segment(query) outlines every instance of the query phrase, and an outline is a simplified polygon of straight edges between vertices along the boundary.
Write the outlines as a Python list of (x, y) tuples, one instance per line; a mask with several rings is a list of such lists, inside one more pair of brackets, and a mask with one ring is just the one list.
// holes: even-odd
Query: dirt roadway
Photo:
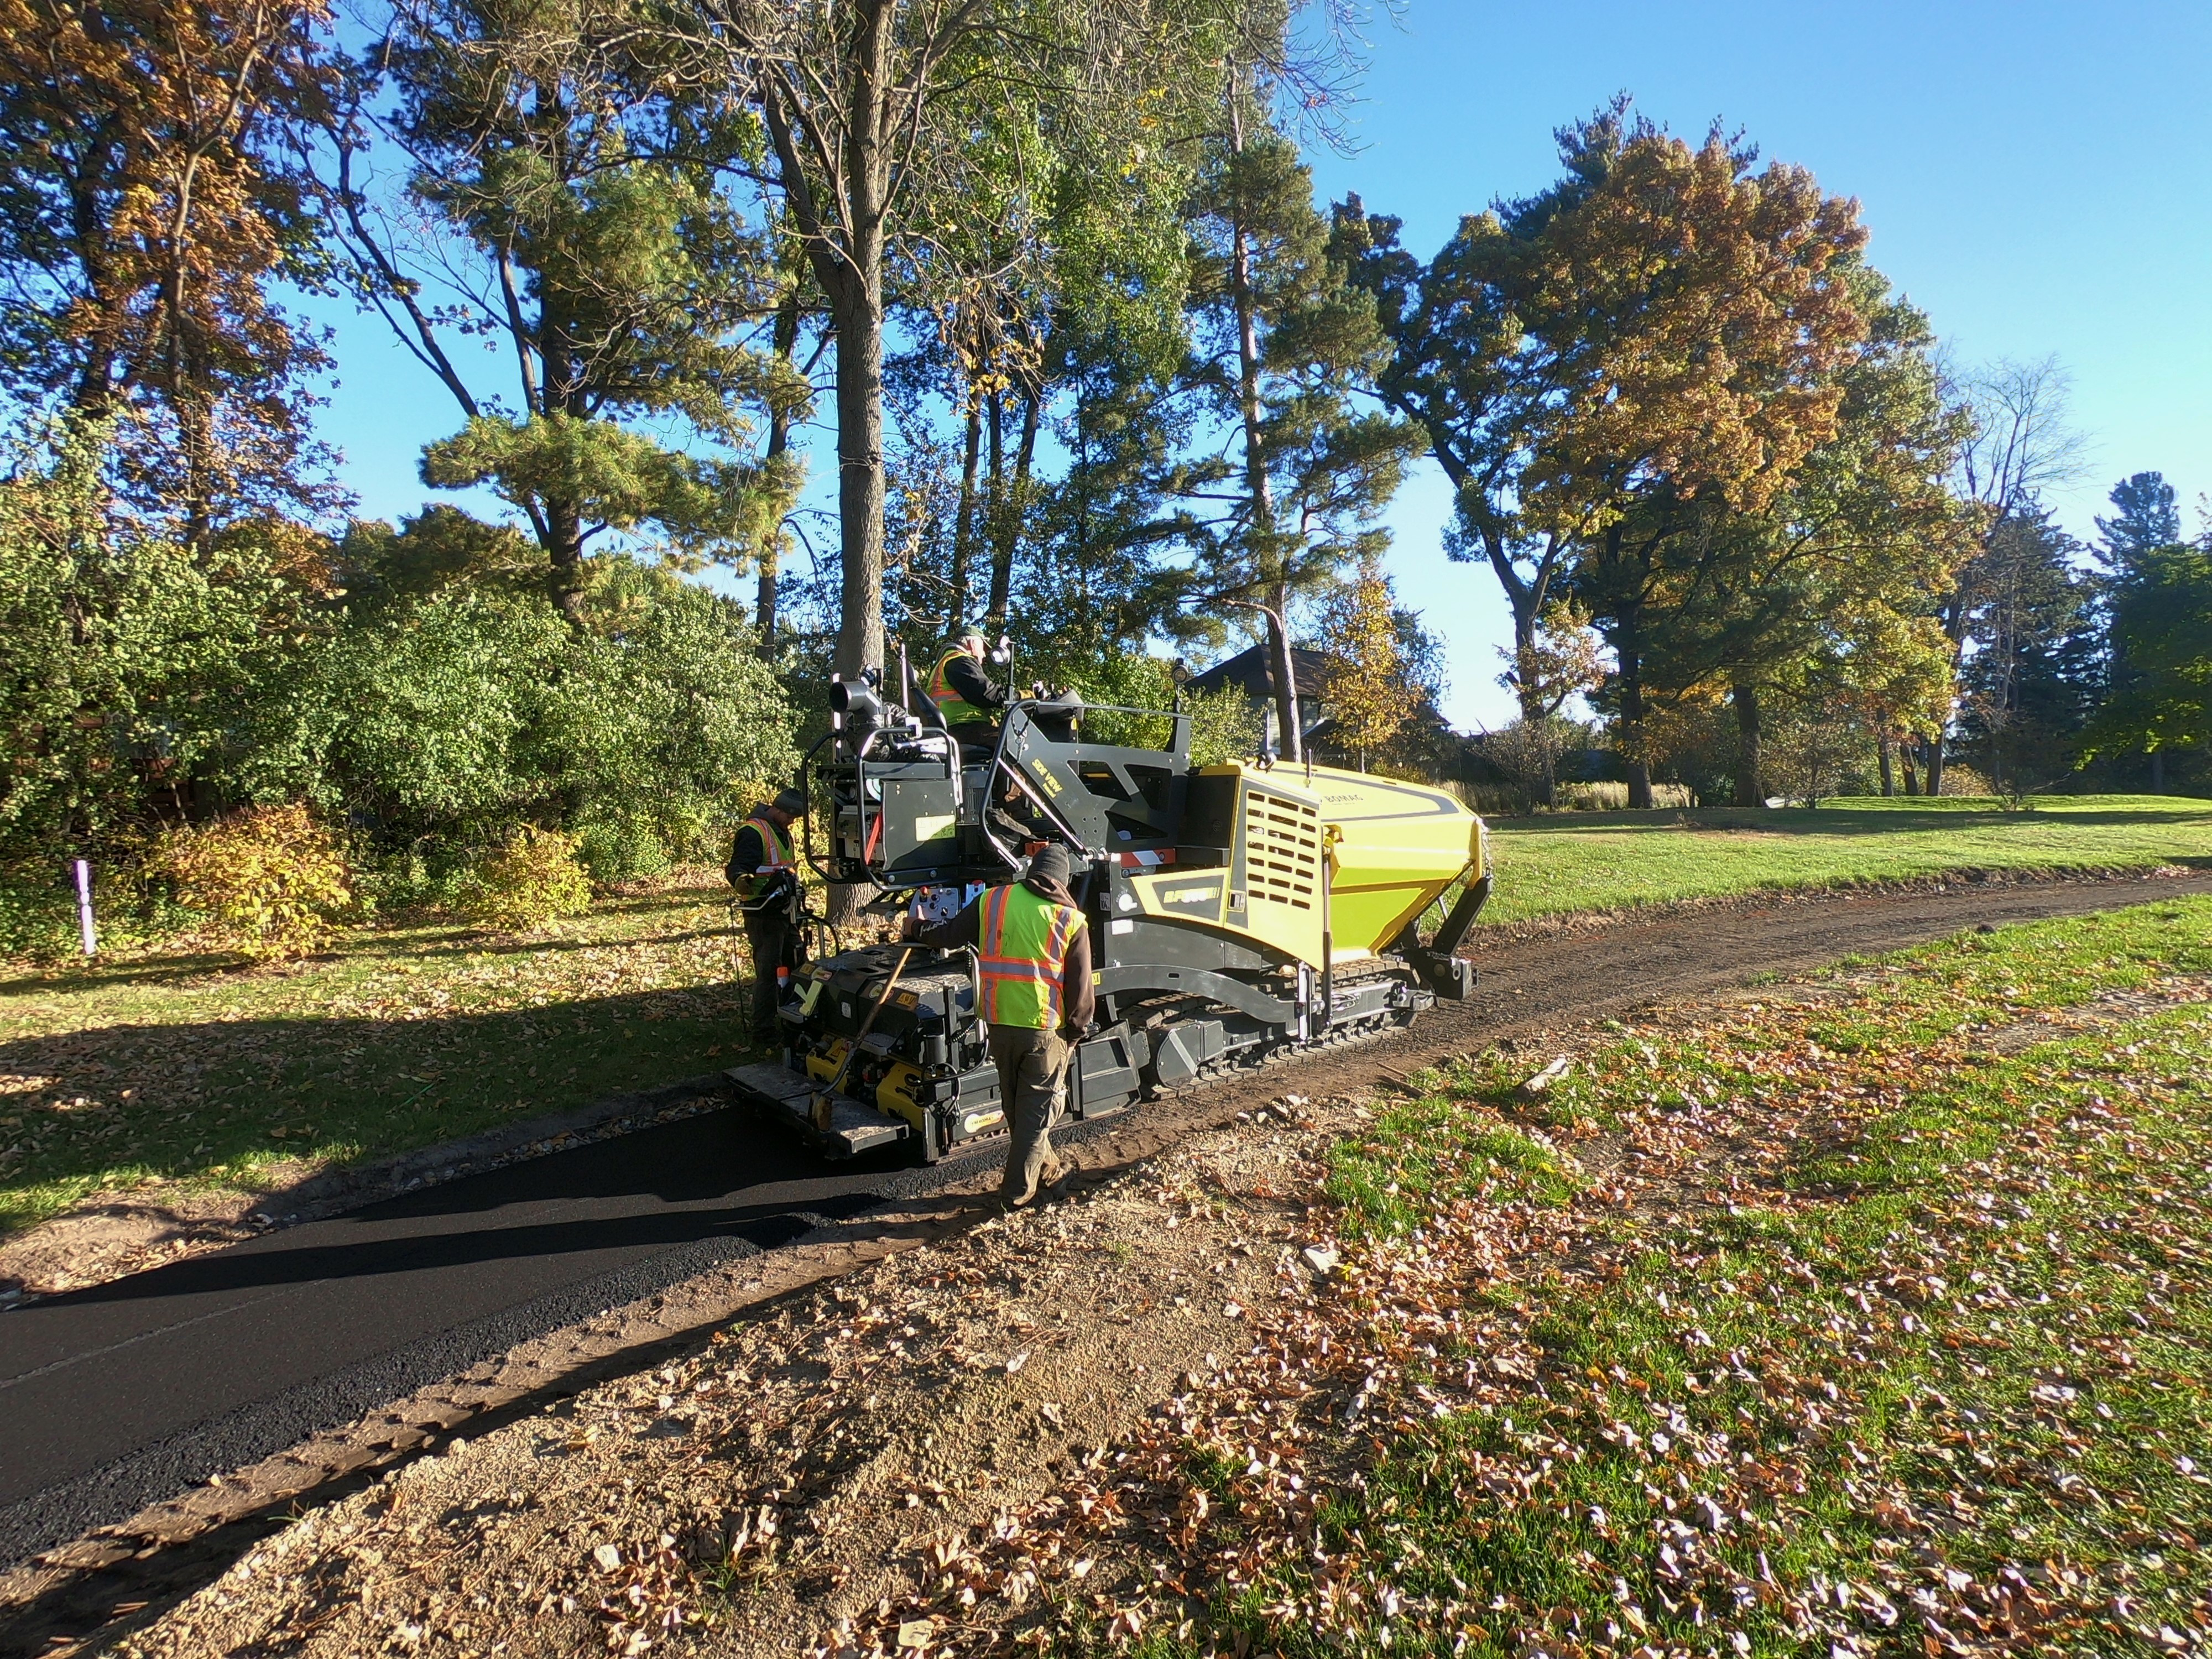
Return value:
[[(860, 1269), (868, 1282), (896, 1284), (905, 1270), (940, 1272), (945, 1259), (967, 1251), (978, 1283), (993, 1285), (981, 1315), (944, 1296), (933, 1332), (967, 1329), (963, 1352), (988, 1355), (997, 1338), (980, 1328), (1009, 1304), (1005, 1275), (1030, 1299), (1008, 1316), (1014, 1337), (1042, 1310), (1085, 1306), (1089, 1336), (1067, 1329), (1075, 1373), (1096, 1374), (1101, 1357), (1146, 1354), (1158, 1363), (1109, 1365), (1120, 1383), (1079, 1410), (1079, 1387), (1068, 1385), (1065, 1444), (1098, 1443), (1169, 1389), (1169, 1380), (1207, 1344), (1233, 1339), (1233, 1330), (1174, 1300), (1172, 1281), (1197, 1279), (1199, 1257), (1232, 1248), (1237, 1240), (1200, 1228), (1139, 1272), (1098, 1266), (1098, 1253), (1119, 1241), (1147, 1239), (1158, 1217), (1126, 1188), (1102, 1194), (1082, 1210), (1137, 1206), (1133, 1213), (1068, 1224), (1105, 1235), (1068, 1281), (1039, 1301), (1048, 1286), (1025, 1283), (1022, 1261), (1008, 1258), (1009, 1239), (988, 1231), (909, 1265), (882, 1260), (972, 1230), (978, 1213), (969, 1197), (986, 1180), (971, 1170), (965, 1179), (817, 1233), (751, 1264), (736, 1264), (660, 1297), (524, 1346), (508, 1366), (455, 1380), (373, 1417), (381, 1457), (362, 1455), (364, 1421), (269, 1462), (283, 1467), (166, 1505), (161, 1524), (111, 1529), (108, 1547), (50, 1553), (44, 1565), (10, 1574), (0, 1591), (0, 1651), (66, 1650), (53, 1638), (91, 1635), (111, 1611), (128, 1607), (118, 1626), (137, 1626), (166, 1601), (207, 1579), (269, 1530), (267, 1523), (222, 1524), (292, 1497), (315, 1503), (336, 1497), (364, 1470), (410, 1454), (432, 1433), (477, 1418), (469, 1437), (486, 1437), (467, 1462), (504, 1445), (500, 1479), (520, 1491), (530, 1464), (514, 1465), (516, 1448), (549, 1444), (525, 1413), (608, 1375), (705, 1347), (708, 1332), (751, 1308), (759, 1314), (739, 1328), (750, 1352), (787, 1342), (794, 1352), (848, 1316), (807, 1284)], [(1182, 1160), (1249, 1162), (1248, 1133), (1207, 1133), (1288, 1091), (1351, 1101), (1381, 1075), (1466, 1051), (1504, 1035), (1524, 1036), (1661, 1003), (1678, 1003), (1759, 975), (1800, 971), (1849, 954), (1893, 948), (1965, 927), (2072, 913), (2212, 890), (2212, 877), (2179, 873), (2153, 878), (2036, 883), (1963, 882), (1914, 891), (1801, 897), (1699, 907), (1668, 915), (1485, 939), (1475, 957), (1486, 977), (1481, 998), (1466, 1009), (1446, 1009), (1393, 1040), (1274, 1069), (1237, 1085), (1159, 1107), (1085, 1139), (1079, 1161), (1095, 1181), (1193, 1140)], [(208, 1625), (205, 1595), (189, 1604), (200, 1616), (164, 1619), (151, 1646), (162, 1651), (207, 1653), (230, 1646), (228, 1617)], [(637, 1432), (681, 1440), (651, 1377), (589, 1389), (577, 1409), (629, 1410), (640, 1389), (661, 1413)], [(976, 1414), (997, 1410), (960, 1380), (951, 1395), (926, 1401), (931, 1419), (968, 1425), (952, 1437), (974, 1451)], [(550, 1649), (594, 1649), (605, 1639), (586, 1608), (573, 1620), (562, 1616), (557, 1595), (541, 1633)], [(1235, 1224), (1274, 1248), (1296, 1235), (1296, 1216), (1246, 1214)], [(447, 1458), (407, 1476), (407, 1482), (478, 1484)], [(366, 1651), (387, 1638), (353, 1627), (347, 1641), (312, 1644), (320, 1651)], [(788, 1417), (767, 1383), (747, 1410), (761, 1420)], [(292, 1571), (309, 1570), (298, 1558), (319, 1522), (272, 1547), (293, 1557)], [(374, 1494), (330, 1510), (329, 1525), (346, 1527)], [(428, 1612), (394, 1618), (427, 1640), (436, 1626)], [(1263, 1282), (1275, 1265), (1261, 1255), (1244, 1258)], [(162, 1538), (193, 1540), (183, 1550), (161, 1547)], [(264, 1629), (261, 1640), (286, 1647), (275, 1629)], [(235, 1600), (229, 1581), (208, 1595)], [(799, 1636), (797, 1624), (782, 1624), (780, 1640)], [(1006, 1492), (1005, 1483), (984, 1480), (978, 1490)]]

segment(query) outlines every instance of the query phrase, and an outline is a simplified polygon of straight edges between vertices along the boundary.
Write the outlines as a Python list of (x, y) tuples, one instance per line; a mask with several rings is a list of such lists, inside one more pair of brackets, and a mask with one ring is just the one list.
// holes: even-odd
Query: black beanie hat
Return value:
[(1027, 878), (1035, 881), (1041, 881), (1065, 889), (1070, 878), (1072, 866), (1066, 849), (1056, 842), (1046, 844), (1030, 860)]

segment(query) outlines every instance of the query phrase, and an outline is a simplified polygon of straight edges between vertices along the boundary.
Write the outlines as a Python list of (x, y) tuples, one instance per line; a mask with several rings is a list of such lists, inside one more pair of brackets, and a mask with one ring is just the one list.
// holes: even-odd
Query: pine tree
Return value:
[[(1360, 406), (1358, 394), (1388, 357), (1371, 296), (1353, 285), (1331, 247), (1328, 225), (1314, 206), (1310, 174), (1287, 139), (1261, 122), (1243, 87), (1231, 87), (1228, 131), (1211, 144), (1190, 214), (1196, 247), (1191, 294), (1192, 350), (1180, 378), (1182, 396), (1200, 407), (1190, 432), (1218, 431), (1224, 441), (1183, 471), (1175, 485), (1198, 550), (1192, 591), (1212, 603), (1247, 605), (1264, 618), (1273, 682), (1281, 688), (1291, 683), (1290, 612), (1297, 599), (1328, 590), (1347, 564), (1379, 553), (1385, 533), (1376, 526), (1419, 444), (1418, 433), (1392, 415)], [(1303, 751), (1287, 697), (1277, 697), (1280, 752), (1293, 759)]]
[[(2157, 552), (2179, 546), (2183, 540), (2175, 490), (2157, 471), (2134, 474), (2114, 486), (2108, 497), (2116, 510), (2113, 517), (2095, 519), (2100, 539), (2088, 551), (2103, 574), (2093, 601), (2105, 641), (2106, 670), (2112, 697), (2125, 699), (2142, 687), (2143, 673), (2129, 658), (2130, 639), (2144, 632), (2141, 596)], [(2148, 783), (2153, 793), (2163, 793), (2166, 787), (2167, 746), (2153, 744), (2148, 752)], [(2170, 561), (2158, 565), (2159, 576), (2148, 583), (2152, 587), (2166, 586), (2175, 565)], [(2152, 703), (2163, 701), (2152, 692)]]
[[(744, 457), (750, 407), (800, 405), (808, 392), (784, 360), (757, 354), (740, 337), (778, 298), (775, 244), (751, 232), (718, 190), (718, 174), (744, 163), (755, 140), (751, 123), (725, 100), (684, 93), (653, 18), (631, 0), (592, 0), (574, 6), (526, 0), (408, 0), (338, 131), (335, 197), (360, 290), (456, 402), (465, 426), (425, 450), (424, 480), (444, 489), (488, 485), (525, 515), (546, 560), (549, 592), (575, 627), (583, 626), (586, 553), (605, 532), (648, 529), (680, 554), (748, 558), (775, 535), (797, 475), (787, 457), (766, 465)], [(412, 160), (403, 189), (434, 216), (426, 239), (413, 240), (393, 228), (408, 222), (365, 178), (382, 126)], [(455, 355), (472, 336), (500, 340), (514, 376), (512, 400), (482, 399)], [(386, 91), (395, 106), (379, 121), (368, 100)]]
[(2175, 490), (2158, 471), (2136, 473), (2114, 486), (2108, 498), (2117, 511), (2112, 518), (2099, 516), (2094, 520), (2101, 540), (2091, 549), (2091, 554), (2110, 574), (2123, 579), (2142, 556), (2154, 550), (2179, 544), (2182, 539)]
[(2100, 653), (2088, 617), (2089, 585), (2073, 565), (2082, 549), (2040, 509), (2013, 514), (1978, 556), (1975, 601), (1966, 620), (1971, 649), (1960, 673), (1960, 738), (1971, 747), (1994, 784), (2016, 799), (2070, 769), (2078, 738), (2103, 693)]

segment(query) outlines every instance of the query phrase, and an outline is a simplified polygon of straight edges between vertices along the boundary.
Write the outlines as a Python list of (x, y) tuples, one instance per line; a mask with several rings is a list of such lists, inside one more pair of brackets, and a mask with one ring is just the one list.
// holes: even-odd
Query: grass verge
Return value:
[(1543, 916), (1766, 890), (1914, 878), (1959, 869), (2017, 870), (2119, 869), (2212, 861), (2212, 802), (2157, 796), (2081, 796), (2045, 798), (2031, 811), (2010, 812), (1996, 800), (1850, 799), (1807, 809), (1595, 813), (1495, 821), (1492, 826), (1498, 889), (1485, 921), (1507, 923)]
[(1118, 1649), (1148, 1655), (1660, 1656), (2205, 1652), (2212, 1635), (2212, 901), (2195, 900), (1963, 937), (1842, 969), (1767, 1006), (1614, 1031), (1540, 1097), (1517, 1088), (1531, 1063), (1494, 1054), (1437, 1074), (1314, 1167), (1340, 1262), (1257, 1317), (1251, 1351), (1188, 1385), (1133, 1443), (1092, 1458), (1042, 1515), (1002, 1526), (1045, 1587), (1046, 1615), (945, 1614), (946, 1648)]
[(80, 969), (21, 970), (0, 982), (0, 1233), (40, 1220), (100, 1192), (169, 1185), (258, 1188), (275, 1174), (397, 1152), (733, 1064), (744, 1053), (743, 939), (732, 936), (720, 879), (600, 903), (590, 915), (544, 935), (501, 936), (449, 925), (364, 930), (323, 957), (278, 967), (245, 968), (222, 958), (141, 955)]

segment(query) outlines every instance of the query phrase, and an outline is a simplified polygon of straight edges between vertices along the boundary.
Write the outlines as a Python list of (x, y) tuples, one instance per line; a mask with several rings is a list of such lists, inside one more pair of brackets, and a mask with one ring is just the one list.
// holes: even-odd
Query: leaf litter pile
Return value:
[(2212, 1642), (2212, 1286), (2211, 902), (2195, 901), (1960, 938), (1711, 1010), (1605, 1029), (1570, 1056), (1493, 1052), (1419, 1078), (1380, 1110), (1329, 1102), (1168, 1155), (1136, 1179), (857, 1273), (834, 1291), (729, 1328), (691, 1356), (489, 1436), (306, 1519), (117, 1650), (125, 1653), (811, 1653), (821, 1658), (945, 1653), (1661, 1655), (2201, 1652)]

